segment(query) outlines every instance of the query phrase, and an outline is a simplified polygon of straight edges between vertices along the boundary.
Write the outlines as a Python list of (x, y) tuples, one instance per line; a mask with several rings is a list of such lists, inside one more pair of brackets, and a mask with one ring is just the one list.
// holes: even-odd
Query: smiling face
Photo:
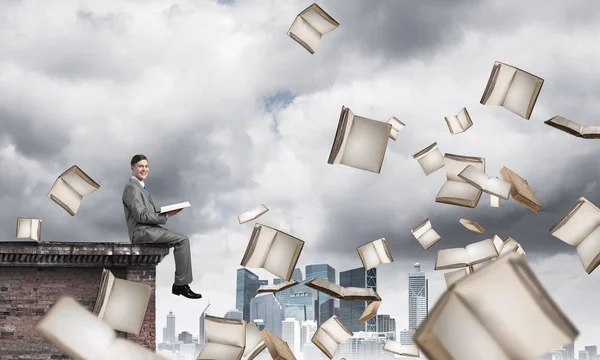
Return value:
[(148, 175), (149, 169), (148, 160), (143, 159), (145, 160), (141, 160), (131, 167), (132, 173), (135, 177), (142, 181), (144, 181)]

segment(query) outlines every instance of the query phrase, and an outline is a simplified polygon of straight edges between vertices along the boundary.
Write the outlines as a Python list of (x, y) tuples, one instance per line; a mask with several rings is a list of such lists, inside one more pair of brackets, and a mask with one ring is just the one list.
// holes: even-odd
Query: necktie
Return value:
[(145, 190), (148, 195), (149, 193), (144, 183), (144, 190)]

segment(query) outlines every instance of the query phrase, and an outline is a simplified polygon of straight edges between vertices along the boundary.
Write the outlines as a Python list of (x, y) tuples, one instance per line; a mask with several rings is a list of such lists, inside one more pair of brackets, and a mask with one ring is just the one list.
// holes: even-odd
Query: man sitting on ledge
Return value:
[(197, 299), (203, 296), (192, 291), (189, 286), (193, 279), (192, 274), (190, 244), (188, 236), (164, 228), (160, 224), (165, 224), (168, 218), (178, 213), (181, 209), (175, 210), (162, 214), (157, 211), (146, 187), (144, 181), (148, 175), (149, 169), (147, 157), (139, 153), (131, 159), (132, 176), (124, 189), (122, 199), (124, 207), (125, 217), (131, 242), (135, 244), (150, 243), (165, 243), (174, 247), (174, 254), (176, 270), (174, 283), (172, 287), (172, 294), (181, 295), (188, 298)]

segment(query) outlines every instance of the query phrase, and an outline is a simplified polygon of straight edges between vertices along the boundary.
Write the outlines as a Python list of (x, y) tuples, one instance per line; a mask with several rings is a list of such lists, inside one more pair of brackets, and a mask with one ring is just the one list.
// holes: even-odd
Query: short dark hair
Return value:
[(142, 154), (136, 154), (138, 155), (134, 155), (131, 160), (131, 166), (133, 166), (137, 163), (142, 160), (148, 160), (146, 156)]

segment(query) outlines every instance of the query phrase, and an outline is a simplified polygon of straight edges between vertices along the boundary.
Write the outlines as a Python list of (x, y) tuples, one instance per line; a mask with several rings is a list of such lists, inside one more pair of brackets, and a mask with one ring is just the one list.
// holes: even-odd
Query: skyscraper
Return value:
[(294, 355), (299, 356), (300, 352), (300, 327), (296, 319), (292, 318), (287, 318), (282, 321), (282, 332), (281, 339), (286, 342), (294, 354)]
[[(289, 304), (294, 305), (298, 305), (294, 307), (297, 309), (303, 305), (306, 313), (306, 320), (314, 320), (314, 312), (313, 293), (312, 289), (303, 284), (308, 280), (304, 280), (297, 285), (291, 288), (289, 300)], [(295, 317), (291, 313), (290, 316), (285, 317)]]
[(210, 302), (203, 311), (199, 319), (199, 333), (198, 340), (199, 348), (202, 348), (206, 343), (205, 319), (206, 311), (210, 305)]
[(243, 312), (236, 309), (234, 310), (229, 310), (224, 316), (224, 318), (230, 319), (234, 319), (243, 320)]
[[(329, 305), (323, 306), (328, 300), (332, 299), (331, 296), (313, 289), (312, 292), (317, 295), (313, 306), (314, 308), (314, 318), (319, 326), (333, 315), (333, 305)], [(306, 265), (305, 269), (306, 271), (306, 280), (311, 280), (315, 278), (320, 278), (336, 284), (336, 279), (335, 270), (329, 264), (314, 264), (312, 265)]]
[(236, 309), (242, 311), (243, 315), (243, 320), (247, 322), (251, 321), (250, 318), (250, 300), (255, 297), (257, 289), (262, 285), (268, 285), (268, 280), (259, 280), (258, 276), (245, 268), (241, 268), (237, 270), (236, 289)]
[[(371, 301), (348, 301), (340, 300), (339, 318), (348, 329), (353, 332), (364, 331), (373, 332), (377, 332), (377, 317), (372, 318), (362, 325), (358, 323), (359, 319), (366, 307)], [(362, 267), (350, 270), (340, 272), (340, 286), (345, 287), (371, 288), (376, 292), (377, 278), (376, 267), (367, 271)]]
[[(286, 304), (289, 304), (289, 300), (290, 294), (293, 290), (293, 287), (276, 292), (275, 296), (284, 309)], [(300, 268), (295, 268), (292, 275), (292, 280), (298, 281), (298, 283), (302, 282), (302, 272)], [(278, 278), (273, 278), (273, 284), (276, 285), (282, 282), (282, 279)]]
[(281, 328), (283, 319), (283, 309), (272, 293), (262, 293), (264, 294), (259, 294), (251, 300), (249, 308), (249, 317), (250, 321), (257, 319), (263, 319), (266, 328), (281, 338)]
[(166, 333), (167, 337), (165, 340), (166, 342), (173, 343), (177, 340), (176, 336), (175, 325), (175, 315), (174, 315), (171, 310), (167, 316), (167, 326)]
[(574, 342), (569, 344), (568, 344), (565, 346), (566, 354), (568, 360), (574, 360), (575, 358), (575, 349)]
[(596, 345), (592, 345), (590, 346), (585, 346), (585, 351), (587, 352), (589, 360), (598, 360), (597, 357), (597, 347)]
[(414, 264), (414, 271), (409, 273), (408, 279), (409, 313), (409, 323), (408, 330), (411, 331), (418, 328), (418, 327), (428, 314), (428, 280), (424, 272), (421, 271), (419, 262)]

